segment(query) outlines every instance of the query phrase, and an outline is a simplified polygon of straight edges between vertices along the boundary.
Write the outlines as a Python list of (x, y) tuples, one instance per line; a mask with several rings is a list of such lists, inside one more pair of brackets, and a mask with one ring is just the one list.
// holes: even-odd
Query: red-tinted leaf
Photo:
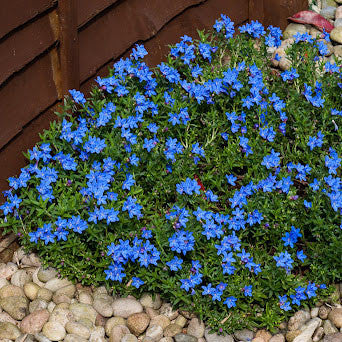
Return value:
[(288, 20), (298, 23), (305, 24), (309, 24), (313, 25), (319, 29), (322, 32), (324, 28), (329, 34), (334, 28), (334, 26), (327, 20), (323, 17), (317, 13), (312, 11), (301, 11), (288, 18)]

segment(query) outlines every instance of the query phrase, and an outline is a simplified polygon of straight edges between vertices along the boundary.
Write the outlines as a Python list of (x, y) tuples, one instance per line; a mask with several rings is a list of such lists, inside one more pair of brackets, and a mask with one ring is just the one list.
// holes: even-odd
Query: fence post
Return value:
[(58, 9), (60, 28), (60, 60), (62, 91), (63, 95), (68, 93), (68, 90), (74, 88), (79, 89), (80, 84), (79, 75), (79, 49), (78, 42), (77, 19), (77, 0), (58, 0)]
[(249, 8), (248, 12), (249, 16), (249, 21), (253, 20), (257, 20), (262, 23), (264, 22), (264, 0), (249, 0), (249, 5), (248, 3)]

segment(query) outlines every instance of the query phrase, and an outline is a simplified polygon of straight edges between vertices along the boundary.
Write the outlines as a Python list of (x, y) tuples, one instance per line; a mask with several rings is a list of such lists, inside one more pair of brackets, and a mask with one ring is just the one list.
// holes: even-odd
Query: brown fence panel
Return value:
[(0, 19), (0, 38), (7, 34), (14, 29), (20, 26), (36, 16), (52, 7), (57, 3), (57, 0), (5, 0), (1, 2)]
[(119, 1), (120, 0), (77, 0), (77, 19), (78, 27), (80, 27), (84, 25), (97, 15), (110, 6), (115, 3)]
[(0, 131), (0, 148), (4, 146), (11, 139), (20, 132), (23, 126), (33, 119), (44, 110), (57, 100), (57, 93), (53, 77), (53, 71), (49, 54), (46, 54), (20, 73), (14, 76), (0, 91), (0, 127), (7, 128)]
[(56, 41), (56, 37), (50, 24), (50, 15), (46, 15), (12, 35), (0, 43), (0, 85), (11, 75), (21, 69), (27, 64), (33, 60), (33, 59), (53, 45)]
[[(203, 0), (164, 0), (161, 8), (159, 0), (128, 0), (121, 3), (103, 16), (80, 32), (79, 37), (80, 71), (80, 80), (82, 82), (94, 74), (98, 68), (102, 66), (113, 58), (115, 59), (126, 51), (135, 42), (141, 40), (145, 40), (156, 34), (159, 29), (175, 16), (190, 6), (203, 2)], [(159, 3), (158, 11), (154, 10)]]

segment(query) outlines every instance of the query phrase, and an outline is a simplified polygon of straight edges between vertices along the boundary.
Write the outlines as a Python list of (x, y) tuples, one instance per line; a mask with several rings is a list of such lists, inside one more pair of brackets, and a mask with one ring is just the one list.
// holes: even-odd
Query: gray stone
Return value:
[(138, 341), (137, 337), (132, 334), (125, 334), (122, 338), (120, 342), (138, 342)]
[(63, 279), (57, 278), (53, 278), (49, 280), (48, 280), (45, 285), (45, 288), (53, 292), (55, 292), (59, 289), (66, 286), (71, 285), (73, 284), (68, 280), (64, 278)]
[(16, 320), (22, 320), (26, 315), (28, 311), (28, 301), (26, 297), (22, 296), (15, 296), (11, 297), (8, 297), (0, 300), (0, 305), (4, 311), (6, 311), (10, 316)]
[(319, 308), (317, 307), (315, 307), (311, 309), (310, 314), (311, 318), (314, 318), (318, 316)]
[(36, 299), (29, 303), (29, 312), (32, 313), (37, 310), (39, 310), (46, 309), (48, 305), (46, 301), (42, 299)]
[(82, 337), (76, 334), (67, 334), (63, 341), (64, 342), (88, 342), (88, 339)]
[(93, 299), (90, 293), (86, 292), (87, 291), (82, 291), (81, 293), (80, 291), (78, 298), (80, 303), (92, 305), (93, 301)]
[(64, 327), (58, 322), (52, 322), (48, 321), (43, 327), (43, 329), (42, 331), (45, 336), (52, 341), (58, 341), (63, 340), (66, 335), (66, 332)]
[(12, 285), (13, 284), (9, 284), (4, 286), (0, 289), (0, 300), (8, 297), (17, 296), (24, 296), (24, 291), (20, 287)]
[(27, 273), (25, 270), (21, 269), (20, 269), (13, 274), (11, 278), (11, 284), (17, 286), (21, 288), (27, 283), (31, 282), (32, 280), (32, 275)]
[(325, 320), (323, 324), (324, 333), (327, 335), (338, 332), (338, 330), (333, 324), (330, 320)]
[(310, 313), (306, 311), (302, 310), (299, 310), (291, 317), (288, 323), (288, 330), (291, 331), (297, 330), (303, 325), (310, 319)]
[(327, 19), (334, 19), (335, 17), (336, 7), (328, 6), (326, 7), (325, 7), (320, 11), (320, 15)]
[(330, 6), (335, 7), (336, 9), (337, 5), (336, 2), (334, 1), (336, 0), (322, 0), (322, 2), (321, 7), (324, 8)]
[(335, 29), (337, 27), (341, 27), (342, 25), (342, 18), (339, 18), (335, 20), (334, 23), (334, 24)]
[(75, 319), (73, 313), (68, 309), (61, 307), (60, 308), (61, 303), (54, 308), (50, 315), (49, 321), (53, 322), (57, 322), (61, 324), (64, 328), (69, 321), (74, 321)]
[(155, 325), (151, 326), (146, 330), (146, 337), (149, 337), (157, 341), (163, 337), (163, 331), (162, 327)]
[(78, 320), (81, 318), (88, 318), (94, 325), (95, 323), (95, 322), (97, 314), (96, 310), (91, 306), (87, 304), (77, 303), (73, 303), (75, 304), (70, 304), (69, 310), (70, 308), (70, 310), (73, 314), (76, 320)]
[(113, 315), (125, 318), (127, 318), (131, 315), (135, 313), (139, 313), (143, 311), (143, 307), (142, 306), (137, 300), (129, 298), (121, 298), (114, 300), (114, 301), (112, 305), (113, 309)]
[(312, 340), (313, 342), (317, 342), (321, 340), (324, 334), (324, 330), (323, 327), (318, 327), (315, 331), (313, 335)]
[[(153, 317), (150, 322), (150, 325), (158, 325), (162, 327), (163, 329), (170, 324), (171, 324), (171, 322), (168, 317), (167, 317), (164, 315), (159, 315), (154, 317)], [(179, 317), (182, 317), (186, 320), (183, 316), (179, 315), (176, 320), (175, 323), (181, 326), (177, 321)]]
[(57, 295), (65, 295), (69, 297), (69, 298), (73, 298), (76, 291), (76, 289), (75, 285), (71, 284), (68, 285), (58, 289), (55, 293)]
[(114, 326), (121, 325), (125, 325), (126, 323), (125, 319), (121, 317), (113, 317), (109, 319), (108, 319), (106, 323), (105, 324), (105, 332), (107, 336), (110, 336), (110, 334)]
[(34, 335), (35, 339), (39, 342), (51, 342), (48, 338), (41, 333), (38, 333)]
[(37, 293), (37, 297), (38, 299), (42, 299), (48, 302), (52, 299), (53, 293), (51, 290), (44, 288), (40, 288)]
[(316, 329), (318, 328), (322, 321), (320, 318), (317, 317), (312, 319), (303, 326), (301, 330), (302, 330), (301, 334), (294, 338), (293, 342), (312, 342), (312, 337)]
[(41, 266), (41, 262), (37, 255), (35, 253), (31, 253), (28, 255), (24, 255), (22, 259), (21, 258), (21, 263), (24, 265), (35, 267), (39, 267)]
[(84, 339), (88, 339), (90, 336), (90, 331), (87, 327), (80, 323), (76, 322), (68, 322), (65, 326), (65, 330), (66, 330), (68, 334), (75, 334), (84, 338)]
[(270, 342), (285, 342), (285, 338), (283, 334), (277, 334), (273, 336), (272, 337), (269, 341)]
[(13, 323), (13, 324), (18, 326), (19, 324), (19, 322), (11, 317), (8, 313), (4, 312), (1, 312), (0, 315), (0, 322), (8, 322)]
[(160, 314), (162, 314), (169, 318), (171, 320), (176, 319), (179, 314), (178, 310), (173, 310), (173, 309), (170, 303), (163, 303), (160, 309)]
[(182, 327), (174, 323), (169, 324), (164, 330), (164, 336), (167, 337), (172, 337), (176, 335), (177, 334), (182, 332)]
[(205, 326), (204, 323), (197, 318), (193, 318), (189, 323), (187, 330), (187, 332), (188, 334), (196, 337), (199, 338), (203, 337), (204, 335)]
[(174, 336), (174, 338), (175, 342), (196, 342), (199, 340), (194, 336), (191, 335), (180, 333)]
[(209, 328), (205, 329), (205, 335), (204, 335), (207, 342), (234, 342), (234, 338), (230, 335), (222, 336), (224, 335), (219, 335), (215, 333), (212, 333), (214, 334), (209, 333)]
[(107, 300), (100, 298), (95, 298), (93, 304), (94, 309), (100, 314), (104, 317), (111, 317), (113, 314), (113, 310), (112, 303), (107, 301)]
[(144, 308), (148, 307), (157, 310), (161, 307), (162, 303), (159, 293), (155, 295), (155, 299), (152, 298), (152, 294), (146, 293), (144, 293), (140, 299), (139, 301)]
[(118, 326), (114, 326), (110, 334), (109, 341), (110, 342), (121, 342), (121, 338), (126, 334), (128, 334), (130, 333), (128, 328), (126, 326), (122, 325), (116, 325)]
[(342, 340), (342, 333), (336, 333), (328, 335), (323, 338), (323, 342), (341, 342)]
[(21, 334), (21, 333), (17, 326), (12, 323), (8, 322), (0, 322), (0, 339), (7, 339), (14, 340), (20, 336)]
[(241, 341), (245, 341), (247, 342), (252, 340), (254, 336), (254, 334), (251, 330), (245, 329), (241, 329), (243, 330), (239, 330), (234, 333), (235, 338)]
[(340, 44), (342, 44), (342, 27), (337, 27), (333, 29), (330, 34), (330, 39)]
[(18, 270), (18, 266), (15, 264), (10, 262), (6, 264), (3, 264), (5, 263), (0, 264), (0, 278), (3, 278), (10, 279), (13, 274)]

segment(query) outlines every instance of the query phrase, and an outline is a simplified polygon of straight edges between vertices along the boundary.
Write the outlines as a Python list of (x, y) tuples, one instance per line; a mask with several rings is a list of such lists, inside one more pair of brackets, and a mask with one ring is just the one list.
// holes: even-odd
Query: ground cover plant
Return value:
[(26, 153), (30, 162), (17, 177), (9, 178), (10, 190), (5, 192), (7, 200), (2, 206), (1, 227), (19, 234), (23, 246), (38, 253), (46, 265), (56, 267), (61, 275), (88, 285), (104, 284), (121, 295), (132, 294), (138, 296), (147, 291), (159, 293), (177, 307), (195, 312), (214, 330), (224, 333), (252, 326), (273, 328), (295, 310), (331, 293), (328, 285), (342, 279), (341, 254), (342, 249), (341, 145), (342, 107), (341, 90), (341, 67), (324, 59), (327, 49), (324, 42), (313, 39), (307, 34), (297, 34), (295, 43), (286, 51), (293, 67), (285, 73), (272, 68), (267, 48), (280, 46), (281, 30), (271, 26), (266, 29), (259, 23), (253, 21), (240, 27), (234, 37), (234, 23), (223, 14), (210, 33), (200, 32), (198, 41), (185, 35), (171, 50), (166, 61), (151, 69), (142, 61), (147, 52), (142, 45), (136, 45), (130, 57), (117, 62), (106, 79), (98, 77), (89, 99), (75, 89), (65, 101), (60, 122), (55, 122), (42, 134), (40, 143)]

